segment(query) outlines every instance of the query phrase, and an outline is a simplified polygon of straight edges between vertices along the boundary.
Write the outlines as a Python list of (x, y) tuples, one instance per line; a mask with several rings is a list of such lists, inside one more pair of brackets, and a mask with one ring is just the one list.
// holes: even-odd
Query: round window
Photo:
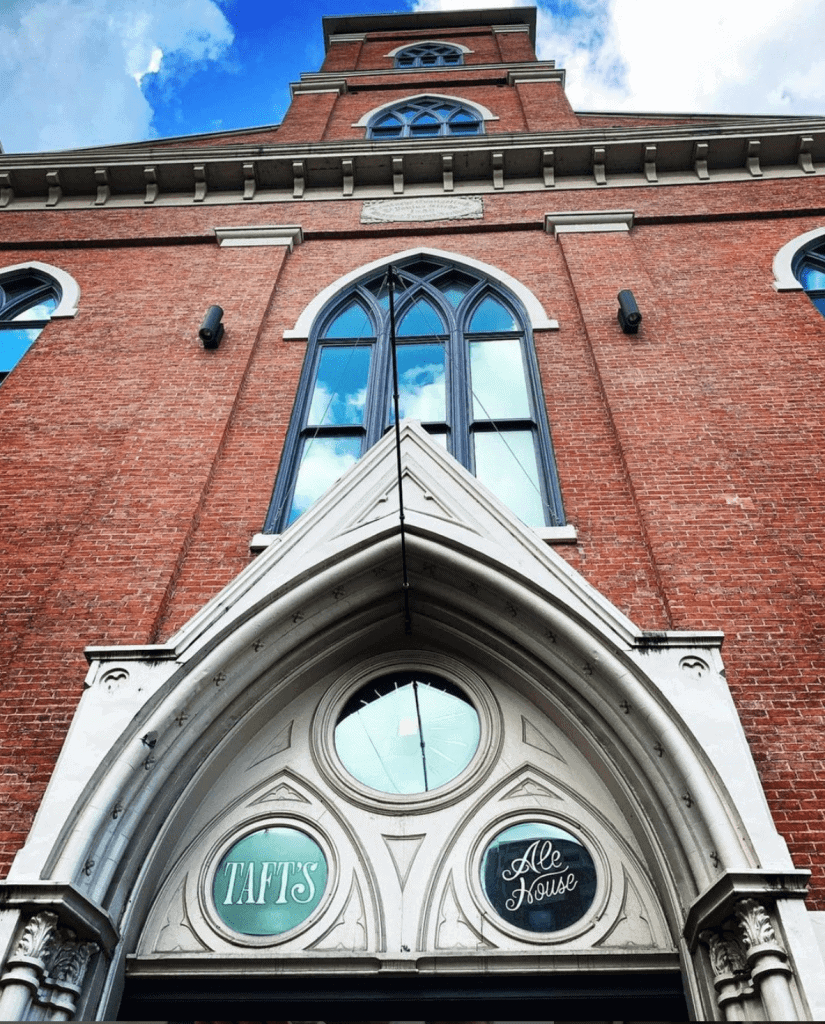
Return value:
[(289, 827), (270, 827), (255, 832), (234, 843), (218, 864), (213, 881), (213, 896), (215, 908), (222, 921), (235, 931), (245, 935), (266, 936), (280, 935), (296, 927), (308, 918), (321, 901), (327, 882), (327, 861), (319, 845), (303, 831)]
[(417, 794), (435, 790), (456, 778), (470, 763), (478, 747), (480, 735), (479, 715), (463, 691), (438, 675), (422, 672), (400, 671), (379, 677), (359, 689), (347, 702), (339, 715), (335, 730), (335, 749), (346, 770), (360, 782), (380, 792), (395, 794)]
[(560, 931), (576, 923), (587, 913), (595, 898), (597, 883), (595, 864), (590, 854), (580, 841), (563, 829), (540, 822), (526, 822), (509, 828), (498, 834), (485, 851), (481, 865), (481, 883), (487, 898), (501, 918), (511, 925), (528, 931), (549, 933)]

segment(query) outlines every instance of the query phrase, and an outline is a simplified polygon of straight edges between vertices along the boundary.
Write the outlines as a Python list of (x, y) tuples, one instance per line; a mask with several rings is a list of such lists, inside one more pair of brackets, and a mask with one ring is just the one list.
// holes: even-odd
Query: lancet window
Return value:
[(32, 345), (60, 302), (61, 292), (56, 282), (47, 275), (29, 268), (0, 275), (0, 383), (4, 380)]
[[(413, 257), (397, 266), (394, 299), (401, 418), (418, 419), (437, 442), (484, 483), (529, 526), (554, 526), (564, 522), (551, 442), (528, 321), (516, 297), (479, 273), (429, 257)], [(265, 528), (269, 533), (285, 529), (315, 502), (393, 423), (390, 306), (386, 268), (362, 279), (329, 304), (320, 315), (312, 332), (272, 503)]]

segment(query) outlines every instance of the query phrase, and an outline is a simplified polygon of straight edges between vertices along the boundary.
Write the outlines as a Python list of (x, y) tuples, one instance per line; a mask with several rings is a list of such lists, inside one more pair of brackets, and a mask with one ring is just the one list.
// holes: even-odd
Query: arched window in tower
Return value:
[(463, 55), (461, 50), (452, 45), (429, 42), (408, 47), (395, 54), (395, 67), (400, 68), (432, 67), (437, 66), (454, 66), (463, 64)]
[(468, 105), (438, 97), (420, 97), (380, 110), (367, 127), (367, 137), (375, 139), (420, 138), (439, 136), (457, 136), (482, 134), (483, 120), (480, 114)]
[(4, 380), (32, 345), (59, 305), (62, 293), (59, 284), (47, 274), (31, 267), (4, 272), (0, 271), (0, 383)]
[(800, 283), (813, 303), (821, 313), (825, 316), (825, 236), (820, 236), (811, 244), (800, 249), (794, 258), (792, 266), (794, 275)]
[[(487, 486), (529, 526), (560, 526), (564, 519), (550, 436), (527, 315), (514, 295), (480, 273), (427, 255), (411, 257), (397, 265), (394, 301), (401, 417), (419, 420), (434, 439)], [(302, 376), (265, 530), (278, 533), (295, 521), (393, 424), (390, 309), (387, 270), (383, 267), (350, 287), (321, 310), (311, 333)]]

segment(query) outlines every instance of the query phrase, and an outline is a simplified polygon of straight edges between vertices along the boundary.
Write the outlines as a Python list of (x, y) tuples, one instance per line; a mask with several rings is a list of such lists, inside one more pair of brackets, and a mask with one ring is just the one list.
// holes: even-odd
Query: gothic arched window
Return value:
[(368, 125), (367, 138), (388, 139), (408, 137), (419, 138), (450, 135), (481, 135), (483, 128), (483, 120), (479, 113), (467, 105), (438, 97), (421, 97), (402, 102), (392, 107), (382, 109)]
[(825, 316), (825, 237), (820, 236), (814, 243), (801, 249), (794, 258), (792, 266), (794, 275), (819, 311)]
[[(561, 525), (564, 520), (555, 465), (530, 329), (523, 308), (514, 296), (478, 272), (424, 255), (403, 260), (396, 268), (395, 313), (401, 418), (419, 419), (428, 432), (530, 526)], [(311, 333), (301, 380), (265, 530), (276, 533), (291, 524), (382, 436), (393, 422), (390, 317), (386, 267), (367, 276), (330, 302), (318, 317)]]
[(4, 274), (0, 270), (0, 383), (10, 373), (33, 343), (60, 303), (61, 290), (56, 281), (41, 271), (29, 267)]
[(463, 54), (456, 46), (429, 42), (408, 47), (395, 54), (395, 67), (400, 68), (426, 67), (437, 66), (455, 66), (463, 63)]

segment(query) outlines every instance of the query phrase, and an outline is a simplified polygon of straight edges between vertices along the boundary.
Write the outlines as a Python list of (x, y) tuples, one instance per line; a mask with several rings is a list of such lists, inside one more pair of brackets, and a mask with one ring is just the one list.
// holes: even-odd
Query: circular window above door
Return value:
[(468, 696), (457, 686), (435, 674), (408, 670), (390, 673), (372, 680), (357, 690), (343, 706), (335, 727), (335, 750), (346, 770), (361, 783), (380, 792), (396, 794), (419, 794), (436, 790), (452, 781), (466, 769), (478, 749), (480, 734), (479, 716)]

